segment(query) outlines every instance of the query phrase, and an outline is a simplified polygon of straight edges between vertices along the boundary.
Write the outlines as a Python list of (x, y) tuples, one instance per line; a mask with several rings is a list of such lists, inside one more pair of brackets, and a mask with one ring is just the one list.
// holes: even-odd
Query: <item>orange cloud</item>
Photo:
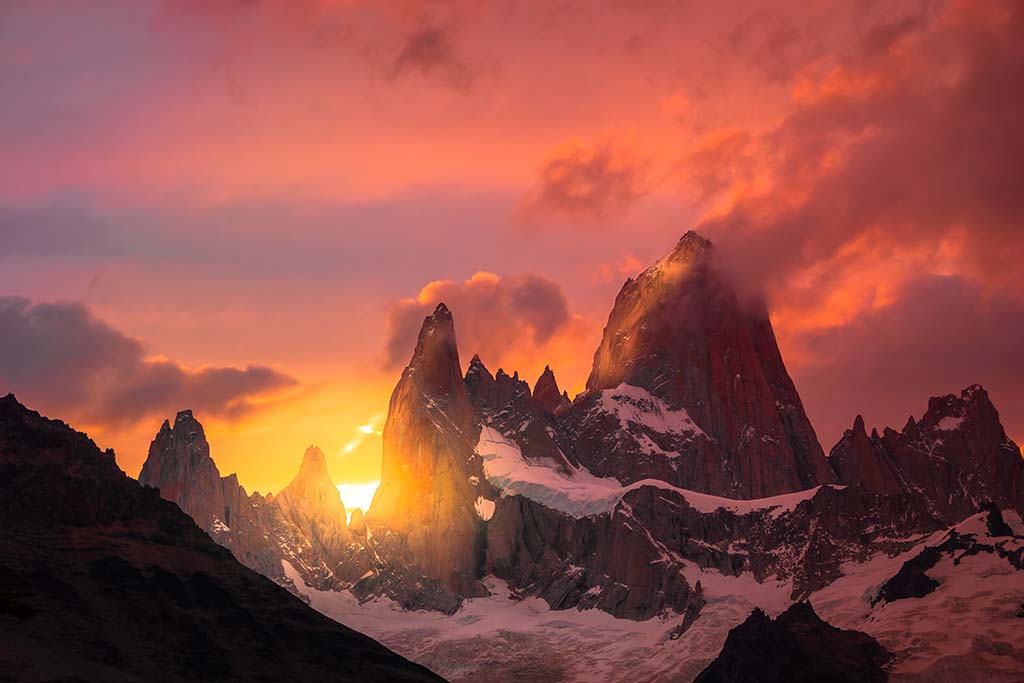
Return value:
[(537, 183), (527, 201), (525, 211), (527, 216), (553, 212), (584, 219), (604, 219), (625, 213), (652, 188), (654, 182), (650, 163), (635, 156), (625, 148), (608, 143), (602, 143), (593, 147), (573, 146), (556, 153), (540, 168)]

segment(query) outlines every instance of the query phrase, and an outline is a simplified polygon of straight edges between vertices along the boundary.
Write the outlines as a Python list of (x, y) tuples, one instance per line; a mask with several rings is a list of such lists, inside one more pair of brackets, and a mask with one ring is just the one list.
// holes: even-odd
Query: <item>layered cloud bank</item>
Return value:
[[(1019, 86), (1024, 77), (1024, 8), (1008, 0), (815, 4), (596, 2), (575, 6), (496, 3), (153, 2), (59, 6), (40, 1), (3, 9), (0, 84), (5, 106), (0, 133), (0, 294), (18, 297), (4, 304), (5, 321), (21, 335), (4, 340), (6, 353), (26, 353), (23, 365), (4, 368), (6, 386), (56, 414), (75, 404), (93, 421), (151, 433), (152, 423), (186, 404), (235, 429), (218, 428), (237, 470), (264, 462), (259, 488), (281, 488), (310, 439), (340, 454), (361, 425), (381, 411), (419, 321), (443, 299), (460, 319), (460, 351), (533, 380), (547, 361), (570, 392), (580, 389), (619, 285), (694, 227), (715, 241), (741, 282), (766, 293), (780, 346), (826, 448), (864, 407), (869, 424), (901, 424), (927, 397), (980, 381), (989, 388), (1012, 437), (1024, 436), (1019, 364), (1011, 349), (1024, 347), (1023, 194), (1018, 167), (1024, 152)], [(339, 474), (359, 459), (360, 482), (374, 479), (380, 443), (369, 438), (338, 462)], [(322, 388), (316, 403), (286, 409), (269, 397), (291, 391), (294, 376)], [(43, 319), (64, 339), (48, 352), (71, 385), (59, 391), (44, 366)], [(119, 453), (141, 464), (148, 438), (112, 442)], [(83, 339), (80, 355), (67, 351), (71, 334)], [(82, 307), (28, 302), (79, 301)]]
[(210, 366), (191, 368), (165, 358), (148, 355), (142, 342), (124, 334), (96, 317), (81, 303), (33, 303), (24, 298), (0, 297), (0, 384), (23, 399), (92, 424), (110, 427), (130, 426), (144, 418), (172, 414), (186, 405), (216, 417), (240, 419), (252, 410), (257, 401), (296, 384), (296, 379), (266, 366), (249, 365), (244, 368)]

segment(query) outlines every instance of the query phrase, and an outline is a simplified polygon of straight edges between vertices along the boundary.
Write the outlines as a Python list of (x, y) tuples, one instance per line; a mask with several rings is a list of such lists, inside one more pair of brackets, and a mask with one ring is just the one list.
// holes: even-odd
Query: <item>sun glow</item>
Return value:
[(364, 512), (368, 509), (374, 494), (380, 483), (379, 481), (374, 481), (365, 483), (346, 483), (338, 484), (337, 488), (340, 494), (346, 510), (346, 514), (349, 522), (351, 521), (351, 516), (354, 509), (358, 508)]

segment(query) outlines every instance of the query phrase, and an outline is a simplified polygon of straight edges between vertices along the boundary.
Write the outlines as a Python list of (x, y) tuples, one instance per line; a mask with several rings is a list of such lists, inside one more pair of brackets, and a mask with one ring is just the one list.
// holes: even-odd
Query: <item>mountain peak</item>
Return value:
[[(611, 312), (586, 385), (589, 394), (617, 390), (622, 384), (642, 389), (673, 410), (686, 410), (688, 419), (708, 437), (698, 448), (713, 451), (692, 459), (701, 469), (670, 475), (677, 486), (730, 497), (762, 497), (809, 488), (832, 480), (826, 459), (781, 356), (766, 310), (741, 301), (731, 281), (714, 260), (710, 241), (692, 231), (685, 234), (670, 253), (621, 288)], [(600, 476), (650, 477), (648, 465), (637, 465), (632, 471), (601, 472)]]
[(463, 379), (459, 360), (454, 321), (449, 309), (442, 303), (437, 306), (433, 314), (425, 318), (419, 334), (415, 350), (405, 373), (424, 391), (438, 397), (445, 397), (464, 392)]
[(673, 253), (702, 253), (707, 251), (713, 249), (713, 243), (708, 239), (704, 237), (694, 230), (689, 230), (681, 237), (674, 248)]
[(326, 458), (320, 448), (314, 445), (310, 445), (305, 452), (299, 469), (298, 478), (312, 482), (325, 482), (333, 486), (333, 482), (330, 477), (327, 466)]
[(450, 309), (442, 302), (438, 303), (430, 317), (431, 319), (443, 321), (452, 321), (452, 315)]
[(532, 394), (534, 399), (546, 412), (556, 415), (564, 413), (569, 407), (569, 402), (560, 390), (554, 374), (549, 365), (546, 365), (542, 373), (535, 383)]

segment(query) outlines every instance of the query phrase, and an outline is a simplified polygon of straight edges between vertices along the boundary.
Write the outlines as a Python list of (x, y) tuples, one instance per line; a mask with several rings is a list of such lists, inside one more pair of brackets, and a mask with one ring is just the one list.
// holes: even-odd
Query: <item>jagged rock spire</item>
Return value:
[[(834, 479), (793, 383), (784, 366), (764, 304), (741, 301), (719, 265), (711, 242), (691, 230), (683, 235), (672, 251), (623, 287), (610, 314), (587, 384), (589, 393), (613, 390), (623, 384), (642, 388), (674, 410), (683, 409), (708, 438), (702, 452), (688, 459), (690, 471), (680, 471), (675, 484), (707, 492), (735, 497), (761, 497), (808, 488)], [(629, 472), (607, 470), (607, 474), (634, 479)]]
[(424, 321), (413, 356), (392, 395), (384, 428), (381, 484), (366, 515), (366, 521), (373, 530), (384, 528), (404, 535), (419, 565), (426, 575), (455, 583), (478, 575), (483, 536), (474, 506), (476, 495), (469, 477), (480, 474), (468, 470), (479, 431), (460, 366), (452, 315), (444, 304), (440, 304)]
[(547, 412), (553, 415), (558, 416), (566, 412), (571, 405), (567, 396), (560, 391), (554, 373), (547, 364), (535, 384), (533, 390), (533, 399)]
[(863, 421), (859, 416), (852, 430), (848, 430), (832, 450), (830, 460), (841, 483), (859, 485), (876, 492), (912, 491), (928, 500), (935, 515), (948, 521), (956, 521), (974, 512), (985, 500), (1024, 511), (1024, 461), (1016, 444), (1008, 438), (986, 391), (979, 385), (971, 385), (957, 395), (951, 394), (929, 398), (928, 409), (918, 422), (911, 417), (900, 432), (886, 427), (881, 437), (874, 430), (870, 438), (864, 434)]
[(318, 447), (311, 445), (305, 451), (298, 473), (288, 486), (275, 496), (273, 500), (287, 521), (299, 529), (318, 555), (330, 557), (339, 556), (346, 540), (346, 512), (344, 504), (328, 470), (326, 457)]

